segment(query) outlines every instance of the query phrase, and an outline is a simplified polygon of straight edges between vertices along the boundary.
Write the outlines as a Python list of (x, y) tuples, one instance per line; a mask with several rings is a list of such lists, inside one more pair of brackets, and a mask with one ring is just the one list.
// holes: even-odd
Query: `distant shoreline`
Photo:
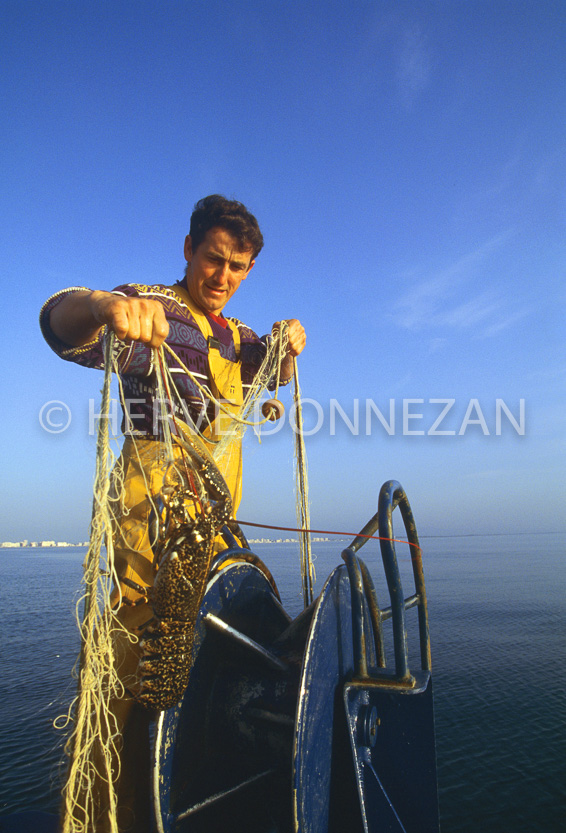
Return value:
[[(80, 548), (85, 548), (89, 546), (89, 541), (76, 543), (48, 541), (33, 542), (24, 541), (20, 542), (0, 542), (0, 549), (12, 550), (15, 549), (39, 549)], [(298, 544), (298, 539), (294, 538), (281, 538), (275, 539), (262, 538), (258, 539), (248, 539), (249, 544)], [(315, 537), (310, 539), (312, 543), (328, 542), (332, 540), (337, 540), (326, 537)]]

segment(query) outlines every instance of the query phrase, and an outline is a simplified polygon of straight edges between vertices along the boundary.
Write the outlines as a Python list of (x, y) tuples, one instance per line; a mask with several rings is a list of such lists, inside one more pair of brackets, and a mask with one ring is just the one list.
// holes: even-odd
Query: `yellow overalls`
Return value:
[[(159, 496), (169, 462), (164, 444), (158, 441), (126, 438), (118, 465), (123, 477), (120, 502), (125, 508), (117, 520), (115, 539), (115, 559), (118, 576), (145, 589), (153, 584), (154, 571), (153, 564), (154, 555), (149, 536), (149, 524), (153, 500)], [(214, 343), (213, 330), (206, 316), (196, 307), (184, 287), (174, 286), (174, 290), (191, 312), (202, 334), (209, 343), (208, 366), (211, 393), (232, 413), (237, 413), (243, 402), (239, 332), (236, 325), (228, 321), (234, 340), (237, 362), (223, 358)], [(236, 438), (226, 449), (216, 463), (228, 486), (232, 497), (232, 516), (235, 517), (242, 493), (242, 439)], [(219, 409), (214, 420), (203, 432), (202, 437), (209, 440), (206, 444), (213, 455), (215, 443), (225, 430), (229, 429), (230, 418)], [(122, 597), (129, 602), (136, 602), (141, 594), (129, 584), (121, 583)], [(226, 545), (220, 540), (215, 547), (216, 552)], [(177, 445), (175, 449), (179, 459), (183, 451)]]

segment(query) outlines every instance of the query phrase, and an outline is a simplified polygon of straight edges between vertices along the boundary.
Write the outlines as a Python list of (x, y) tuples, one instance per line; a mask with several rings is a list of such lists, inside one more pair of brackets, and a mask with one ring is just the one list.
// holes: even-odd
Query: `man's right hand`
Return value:
[(123, 341), (139, 341), (157, 349), (163, 342), (169, 333), (169, 325), (166, 319), (163, 306), (159, 301), (135, 297), (127, 297), (100, 291), (93, 291), (89, 297), (91, 310), (96, 321), (107, 326)]
[(108, 326), (122, 341), (139, 341), (155, 348), (159, 347), (168, 335), (169, 327), (162, 304), (158, 301), (134, 297), (128, 297), (102, 291), (84, 292), (68, 294), (51, 312), (50, 325), (55, 335), (65, 343), (74, 346), (82, 346), (96, 338), (103, 325)]

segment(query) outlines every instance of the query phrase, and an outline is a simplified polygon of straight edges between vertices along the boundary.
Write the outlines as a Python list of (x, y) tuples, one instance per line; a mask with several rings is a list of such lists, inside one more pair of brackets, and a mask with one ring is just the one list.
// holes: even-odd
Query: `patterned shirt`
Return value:
[[(125, 343), (117, 340), (115, 351), (130, 423), (124, 418), (122, 429), (125, 434), (159, 439), (159, 410), (156, 406), (157, 397), (156, 376), (151, 348), (140, 342)], [(208, 344), (188, 307), (172, 288), (164, 285), (127, 284), (117, 287), (112, 293), (130, 297), (141, 297), (161, 301), (170, 328), (166, 341), (202, 386), (208, 390), (210, 386), (208, 366)], [(47, 343), (61, 358), (92, 368), (104, 369), (104, 327), (94, 340), (80, 347), (72, 347), (58, 339), (51, 329), (49, 319), (51, 310), (68, 294), (85, 290), (78, 286), (59, 292), (47, 300), (40, 313), (40, 326)], [(215, 406), (171, 356), (167, 352), (166, 357), (182, 406), (172, 403), (177, 416), (185, 420), (191, 419), (201, 431), (215, 417)], [(241, 372), (244, 398), (266, 354), (269, 336), (259, 337), (243, 323), (235, 319), (229, 319), (237, 325), (240, 337)], [(207, 316), (222, 357), (235, 362), (237, 358), (231, 328), (221, 324), (216, 316)], [(268, 386), (272, 391), (276, 387), (273, 379)], [(288, 383), (281, 379), (280, 385)]]

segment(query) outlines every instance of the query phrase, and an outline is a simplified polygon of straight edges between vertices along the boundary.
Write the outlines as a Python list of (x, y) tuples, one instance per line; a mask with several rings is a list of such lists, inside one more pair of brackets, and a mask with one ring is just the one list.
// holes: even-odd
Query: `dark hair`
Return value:
[(216, 227), (224, 228), (236, 238), (242, 250), (252, 249), (252, 260), (258, 255), (263, 246), (263, 238), (256, 219), (243, 204), (235, 200), (229, 200), (222, 196), (216, 194), (205, 197), (196, 203), (190, 221), (190, 233), (193, 253), (197, 249), (210, 229)]

